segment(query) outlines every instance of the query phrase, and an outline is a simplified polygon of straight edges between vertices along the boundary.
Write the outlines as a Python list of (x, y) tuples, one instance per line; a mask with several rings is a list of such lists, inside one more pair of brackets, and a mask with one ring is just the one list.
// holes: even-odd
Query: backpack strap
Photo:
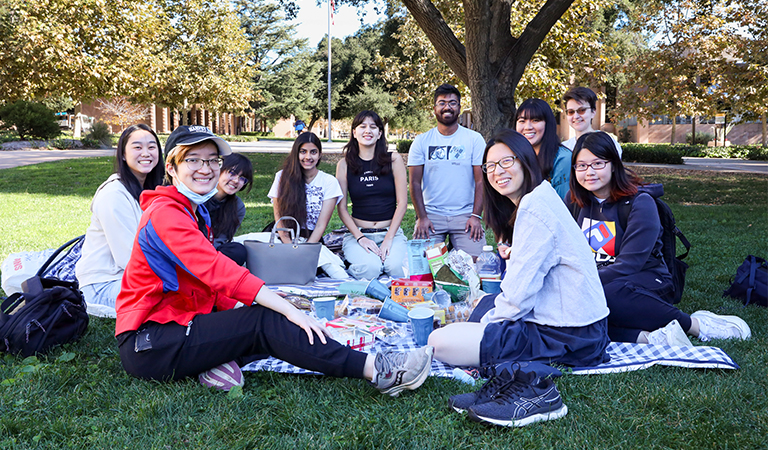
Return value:
[(690, 242), (687, 239), (679, 228), (675, 224), (675, 226), (672, 232), (679, 239), (686, 249), (684, 253), (675, 257), (679, 260), (683, 260), (688, 256), (691, 246)]
[(82, 235), (72, 239), (59, 247), (43, 264), (38, 271), (35, 276), (42, 276), (50, 264), (54, 262), (60, 253), (61, 253), (75, 243), (85, 238), (85, 235)]

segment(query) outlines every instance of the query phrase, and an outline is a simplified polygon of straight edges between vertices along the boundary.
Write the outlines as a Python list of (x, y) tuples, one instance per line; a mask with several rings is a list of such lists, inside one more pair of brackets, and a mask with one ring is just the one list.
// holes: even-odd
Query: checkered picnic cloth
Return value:
[[(593, 367), (578, 367), (572, 368), (572, 373), (578, 375), (616, 373), (645, 369), (654, 365), (702, 368), (739, 369), (738, 365), (720, 348), (704, 346), (692, 347), (675, 347), (645, 344), (612, 342), (608, 346), (607, 351), (611, 358), (609, 362)], [(279, 359), (270, 358), (253, 362), (242, 368), (246, 371), (270, 371), (282, 373), (303, 374), (319, 374), (292, 365)], [(369, 353), (377, 353), (385, 351), (405, 352), (418, 348), (411, 336), (396, 345), (390, 345), (378, 340), (371, 346), (363, 350)], [(433, 359), (430, 376), (445, 377), (453, 377), (454, 366), (449, 365)]]
[[(571, 373), (580, 375), (627, 372), (644, 369), (655, 365), (699, 368), (739, 369), (738, 365), (721, 348), (704, 346), (688, 347), (675, 347), (646, 344), (613, 342), (608, 345), (607, 352), (611, 358), (609, 362), (591, 367), (573, 367)], [(318, 277), (313, 285), (270, 285), (271, 289), (314, 297), (339, 295), (338, 288), (341, 283), (348, 280), (342, 280)], [(253, 362), (242, 368), (246, 371), (272, 371), (282, 373), (305, 374), (318, 374), (301, 368), (275, 358), (270, 358)], [(387, 351), (405, 352), (418, 348), (410, 334), (407, 338), (403, 339), (396, 345), (389, 345), (377, 339), (373, 344), (363, 350), (369, 353), (377, 353)], [(453, 377), (453, 366), (434, 360), (432, 361), (431, 376), (446, 377)], [(390, 280), (382, 278), (379, 280), (386, 284)]]

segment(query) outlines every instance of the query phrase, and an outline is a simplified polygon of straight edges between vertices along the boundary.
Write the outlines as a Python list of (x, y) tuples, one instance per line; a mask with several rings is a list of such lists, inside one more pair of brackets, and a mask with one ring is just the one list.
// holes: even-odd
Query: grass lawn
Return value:
[[(131, 379), (122, 369), (113, 336), (114, 320), (93, 318), (85, 338), (38, 358), (0, 357), (0, 449), (57, 448), (221, 448), (244, 449), (267, 448), (668, 448), (765, 448), (768, 431), (768, 350), (768, 310), (756, 307), (743, 308), (737, 301), (720, 297), (745, 255), (768, 256), (768, 177), (762, 175), (639, 169), (648, 181), (663, 182), (679, 225), (692, 243), (685, 295), (679, 307), (689, 313), (702, 309), (742, 316), (752, 326), (753, 338), (747, 342), (716, 341), (741, 367), (739, 371), (701, 370), (661, 367), (623, 374), (564, 377), (556, 381), (570, 414), (560, 420), (519, 429), (499, 429), (476, 424), (447, 408), (447, 397), (472, 389), (454, 380), (430, 379), (417, 391), (404, 393), (397, 399), (382, 396), (362, 381), (248, 372), (242, 395), (235, 396), (204, 389), (194, 380), (162, 384)], [(0, 261), (12, 252), (54, 247), (85, 231), (90, 219), (89, 203), (95, 189), (112, 171), (111, 158), (89, 158), (0, 170)], [(248, 210), (241, 232), (259, 231), (273, 217), (266, 193), (284, 156), (251, 154), (256, 173), (253, 189), (244, 199)], [(409, 234), (413, 228), (414, 213), (410, 208), (402, 228)], [(329, 228), (342, 225), (335, 213)], [(321, 169), (334, 174), (334, 166), (325, 163)]]

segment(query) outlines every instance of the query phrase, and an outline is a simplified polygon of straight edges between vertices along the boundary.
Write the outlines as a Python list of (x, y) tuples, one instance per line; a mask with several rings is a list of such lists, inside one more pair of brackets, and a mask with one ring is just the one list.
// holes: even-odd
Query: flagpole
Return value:
[(327, 80), (328, 88), (328, 141), (326, 142), (332, 143), (331, 108), (331, 4), (332, 0), (328, 0), (328, 68)]

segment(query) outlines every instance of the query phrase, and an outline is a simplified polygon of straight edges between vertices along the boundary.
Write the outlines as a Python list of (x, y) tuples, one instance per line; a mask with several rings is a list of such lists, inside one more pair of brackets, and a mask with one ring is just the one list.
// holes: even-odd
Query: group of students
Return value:
[[(585, 128), (570, 150), (558, 141), (552, 109), (541, 99), (528, 99), (519, 107), (515, 122), (517, 130), (503, 130), (488, 141), (482, 158), (484, 221), (493, 231), (507, 266), (500, 293), (483, 297), (467, 323), (452, 324), (431, 333), (428, 346), (406, 353), (364, 354), (327, 339), (323, 327), (267, 288), (243, 266), (244, 249), (231, 241), (244, 216), (244, 204), (235, 194), (253, 183), (253, 170), (247, 158), (232, 153), (229, 145), (202, 126), (178, 127), (167, 140), (164, 159), (156, 133), (142, 124), (127, 128), (118, 143), (114, 174), (98, 189), (91, 207), (93, 214), (76, 272), (89, 305), (116, 304), (116, 334), (125, 371), (140, 378), (166, 380), (197, 376), (204, 385), (229, 388), (244, 363), (269, 355), (326, 375), (365, 378), (390, 396), (419, 386), (429, 374), (432, 355), (449, 364), (481, 367), (512, 360), (588, 366), (606, 362), (609, 340), (670, 345), (691, 345), (686, 334), (705, 340), (716, 338), (750, 338), (749, 326), (737, 316), (719, 316), (705, 310), (686, 315), (667, 301), (672, 279), (660, 255), (661, 227), (653, 198), (637, 191), (642, 180), (622, 164), (619, 144), (606, 133)], [(352, 133), (334, 177), (317, 169), (323, 155), (320, 141), (313, 133), (300, 134), (269, 192), (276, 220), (289, 214), (300, 222), (304, 240), (319, 243), (335, 207), (348, 230), (342, 247), (352, 275), (373, 279), (383, 272), (394, 278), (402, 276), (407, 241), (400, 226), (407, 208), (406, 167), (400, 154), (388, 152), (382, 120), (373, 111), (363, 111), (352, 121)], [(588, 117), (595, 107), (576, 93), (567, 102), (568, 116)], [(330, 253), (320, 264), (332, 276), (345, 271), (341, 260)], [(632, 200), (627, 221), (618, 219), (619, 203)], [(566, 203), (580, 211), (575, 221)], [(347, 197), (353, 201), (351, 215), (347, 208)]]

